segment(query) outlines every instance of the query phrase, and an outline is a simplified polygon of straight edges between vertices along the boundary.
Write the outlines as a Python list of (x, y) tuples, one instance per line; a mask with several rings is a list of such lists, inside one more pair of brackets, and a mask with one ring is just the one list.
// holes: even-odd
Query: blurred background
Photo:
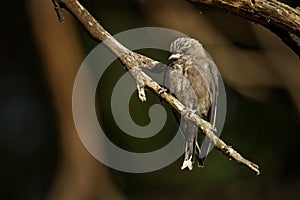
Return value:
[[(165, 27), (180, 31), (197, 39), (203, 44), (213, 57), (226, 84), (227, 100), (227, 116), (221, 138), (251, 160), (259, 164), (261, 168), (261, 176), (256, 176), (248, 170), (239, 166), (214, 150), (210, 153), (204, 168), (195, 168), (192, 172), (180, 170), (182, 158), (165, 168), (151, 173), (135, 174), (120, 172), (106, 167), (92, 157), (83, 146), (75, 130), (72, 115), (72, 88), (76, 73), (85, 56), (97, 45), (65, 10), (64, 13), (66, 18), (63, 24), (59, 23), (50, 0), (29, 0), (25, 1), (4, 1), (1, 16), (2, 26), (1, 33), (2, 45), (0, 57), (0, 155), (0, 191), (1, 199), (24, 200), (54, 200), (145, 199), (295, 199), (299, 196), (300, 186), (300, 163), (298, 158), (300, 134), (300, 63), (298, 57), (274, 35), (260, 26), (237, 17), (213, 10), (199, 9), (183, 0), (120, 0), (100, 1), (84, 0), (80, 1), (103, 25), (110, 33), (114, 34), (133, 28), (149, 26)], [(123, 147), (129, 147), (138, 152), (159, 148), (173, 136), (166, 134), (176, 132), (177, 126), (170, 109), (155, 96), (148, 92), (148, 101), (142, 104), (134, 94), (131, 99), (130, 110), (133, 120), (141, 126), (149, 123), (148, 110), (153, 103), (160, 103), (165, 106), (169, 116), (166, 126), (153, 140), (141, 141), (124, 135), (114, 123), (109, 109), (112, 87), (125, 71), (118, 62), (114, 62), (100, 82), (105, 87), (99, 87), (98, 103), (98, 117), (112, 141)], [(167, 62), (167, 52), (143, 51), (146, 55)], [(299, 1), (285, 1), (292, 6), (300, 5)]]

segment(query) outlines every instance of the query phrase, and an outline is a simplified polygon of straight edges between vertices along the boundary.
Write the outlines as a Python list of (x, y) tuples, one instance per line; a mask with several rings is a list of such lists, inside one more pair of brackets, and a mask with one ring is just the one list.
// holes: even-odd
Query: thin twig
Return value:
[(265, 27), (274, 33), (288, 46), (300, 57), (300, 8), (293, 8), (287, 5), (276, 0), (238, 0), (240, 1), (232, 0), (187, 0), (190, 2), (195, 4), (200, 7), (210, 7), (224, 11), (230, 14), (236, 15), (259, 24)]
[(64, 17), (62, 13), (62, 9), (61, 9), (60, 5), (57, 0), (52, 0), (53, 4), (54, 4), (54, 8), (57, 14), (57, 16), (60, 22), (63, 23), (64, 19)]
[[(201, 128), (206, 136), (214, 143), (215, 147), (225, 155), (239, 164), (248, 168), (255, 172), (257, 175), (260, 173), (257, 165), (244, 158), (231, 147), (227, 145), (219, 138), (214, 134), (215, 128), (208, 122), (202, 119), (191, 110), (187, 108), (172, 95), (167, 92), (167, 90), (151, 79), (141, 68), (153, 69), (158, 65), (164, 65), (157, 61), (140, 54), (131, 51), (125, 47), (112, 37), (100, 24), (77, 0), (53, 0), (53, 1), (69, 11), (85, 28), (90, 35), (96, 40), (105, 44), (113, 53), (117, 55), (119, 59), (136, 81), (139, 94), (139, 98), (143, 101), (147, 100), (144, 91), (144, 87), (151, 89), (154, 93), (170, 105), (181, 115), (185, 118), (194, 122)], [(61, 11), (56, 9), (56, 13)]]

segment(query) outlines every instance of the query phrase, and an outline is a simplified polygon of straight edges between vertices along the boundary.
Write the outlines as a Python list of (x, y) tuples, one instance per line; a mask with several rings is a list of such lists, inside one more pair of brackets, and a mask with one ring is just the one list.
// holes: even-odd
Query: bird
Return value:
[[(219, 81), (220, 75), (215, 63), (203, 46), (198, 40), (188, 37), (182, 37), (177, 39), (170, 44), (170, 50), (171, 54), (169, 58), (170, 62), (164, 75), (164, 85), (183, 105), (197, 114), (203, 119), (209, 121), (214, 127), (216, 123), (217, 107), (217, 101), (219, 89)], [(194, 157), (196, 157), (199, 167), (203, 167), (205, 159), (210, 150), (212, 149), (213, 145), (206, 136), (202, 144), (199, 148), (198, 137), (198, 133), (201, 132), (196, 123), (180, 117), (180, 115), (175, 113), (176, 118), (178, 123), (180, 123), (180, 130), (183, 136), (185, 142), (184, 151), (184, 160), (181, 169), (187, 168), (191, 171), (193, 169)]]

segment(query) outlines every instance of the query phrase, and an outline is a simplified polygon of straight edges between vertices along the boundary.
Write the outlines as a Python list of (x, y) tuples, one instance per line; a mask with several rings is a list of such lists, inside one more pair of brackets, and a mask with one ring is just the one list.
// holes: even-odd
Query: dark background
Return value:
[[(240, 93), (234, 84), (227, 83), (225, 79), (227, 95), (227, 117), (221, 138), (241, 152), (247, 157), (259, 164), (261, 168), (261, 176), (255, 176), (252, 172), (233, 163), (215, 150), (211, 152), (204, 168), (195, 168), (192, 172), (180, 170), (181, 158), (166, 168), (154, 172), (142, 174), (132, 174), (109, 170), (113, 182), (123, 195), (130, 199), (233, 199), (295, 199), (299, 196), (300, 184), (300, 163), (298, 158), (300, 135), (299, 113), (296, 107), (297, 102), (292, 99), (287, 89), (281, 85), (274, 86), (263, 100), (254, 98)], [(58, 140), (60, 132), (60, 125), (48, 80), (32, 31), (27, 1), (3, 1), (1, 16), (1, 35), (2, 45), (0, 57), (0, 150), (1, 157), (0, 166), (0, 199), (46, 199), (51, 190), (60, 161), (60, 146)], [(113, 0), (108, 2), (96, 1), (82, 1), (85, 6), (93, 13), (112, 34), (138, 27), (156, 25), (151, 20), (140, 1), (121, 1)], [(148, 108), (154, 103), (160, 103), (159, 99), (147, 92), (150, 100), (144, 104), (140, 103), (135, 95), (131, 101), (140, 112), (132, 111), (133, 119), (142, 125), (148, 123)], [(109, 95), (101, 99), (100, 109), (102, 122), (110, 133), (122, 134), (110, 119), (110, 112), (105, 109), (109, 100)], [(125, 72), (119, 63), (115, 62), (111, 69), (107, 73), (108, 78), (103, 80), (103, 84), (109, 85), (106, 89), (112, 88), (116, 78)], [(86, 55), (96, 44), (78, 24), (78, 30)], [(141, 148), (141, 141), (137, 141), (113, 134), (111, 137), (122, 145), (128, 143), (136, 148)], [(219, 31), (225, 35), (233, 36), (222, 29), (227, 23), (218, 26), (213, 17), (209, 18), (212, 11), (204, 11), (204, 16), (208, 17)], [(163, 103), (167, 108), (169, 115), (168, 128), (174, 131), (175, 122), (168, 107)], [(146, 142), (146, 148), (168, 139), (161, 133), (162, 139)], [(241, 49), (245, 48), (245, 45), (227, 38), (232, 44)], [(157, 57), (166, 60), (167, 54), (158, 53)], [(246, 45), (246, 48), (257, 49), (257, 45)], [(293, 6), (300, 5), (298, 1), (293, 1)], [(282, 66), (283, 71), (287, 66)]]

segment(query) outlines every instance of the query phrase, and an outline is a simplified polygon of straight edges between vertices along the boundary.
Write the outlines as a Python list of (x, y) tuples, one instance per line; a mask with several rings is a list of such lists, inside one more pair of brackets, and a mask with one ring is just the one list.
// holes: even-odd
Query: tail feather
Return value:
[(198, 163), (198, 167), (204, 167), (204, 162), (203, 158), (201, 158), (200, 154), (201, 156), (201, 150), (198, 144), (198, 142), (196, 142), (196, 158)]
[(196, 138), (192, 138), (194, 139), (192, 141), (188, 140), (185, 141), (185, 151), (184, 160), (181, 168), (182, 170), (186, 168), (189, 168), (187, 169), (192, 170), (193, 168), (194, 157), (195, 153), (196, 145)]
[(202, 141), (201, 150), (197, 144), (198, 148), (197, 147), (198, 151), (197, 156), (198, 164), (201, 167), (205, 166), (204, 165), (204, 163), (207, 155), (211, 150), (213, 148), (213, 144), (210, 142), (208, 138), (205, 138), (203, 142)]

